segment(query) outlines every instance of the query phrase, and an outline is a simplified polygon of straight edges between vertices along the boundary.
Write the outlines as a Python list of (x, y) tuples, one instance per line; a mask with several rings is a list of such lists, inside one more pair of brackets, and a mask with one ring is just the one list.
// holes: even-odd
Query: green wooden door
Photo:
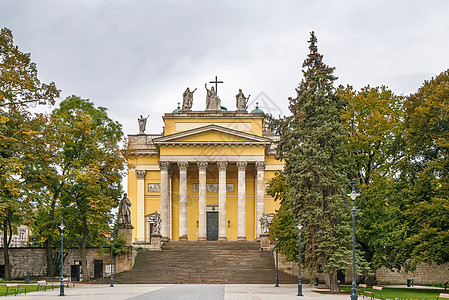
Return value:
[(218, 212), (207, 212), (207, 240), (214, 241), (218, 239)]

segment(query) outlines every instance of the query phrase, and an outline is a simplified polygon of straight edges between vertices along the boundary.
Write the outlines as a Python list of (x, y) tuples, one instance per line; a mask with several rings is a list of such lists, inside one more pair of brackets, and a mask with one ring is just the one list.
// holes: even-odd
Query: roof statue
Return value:
[(197, 90), (196, 88), (192, 91), (191, 92), (188, 86), (186, 90), (183, 94), (183, 99), (182, 110), (185, 111), (190, 111), (192, 110), (193, 100), (193, 93)]
[(206, 110), (221, 110), (221, 101), (217, 95), (215, 90), (213, 86), (212, 86), (210, 90), (207, 88), (207, 84), (205, 84), (206, 92), (207, 90), (206, 103)]
[(147, 120), (149, 116), (149, 114), (145, 119), (141, 114), (139, 118), (138, 117), (139, 129), (139, 134), (144, 134), (145, 132)]
[(243, 94), (242, 89), (239, 89), (239, 93), (236, 96), (236, 104), (237, 110), (246, 111), (247, 109), (247, 104), (250, 97), (250, 95), (247, 97)]

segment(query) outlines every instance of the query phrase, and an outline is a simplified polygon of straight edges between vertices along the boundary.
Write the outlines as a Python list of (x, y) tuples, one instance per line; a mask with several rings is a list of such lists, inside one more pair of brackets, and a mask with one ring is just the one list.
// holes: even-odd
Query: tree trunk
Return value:
[(83, 221), (83, 226), (84, 230), (83, 232), (83, 236), (79, 249), (80, 249), (80, 253), (81, 261), (83, 272), (83, 281), (89, 281), (89, 275), (87, 267), (86, 248), (87, 240), (89, 232), (87, 225), (86, 219), (84, 216)]
[(11, 238), (10, 236), (8, 239), (8, 223), (9, 223), (6, 219), (3, 224), (4, 238), (4, 279), (7, 280), (11, 280), (11, 269), (9, 255), (9, 245)]
[(335, 270), (336, 271), (331, 271), (331, 273), (328, 273), (329, 285), (330, 292), (340, 292), (340, 289), (337, 278), (337, 271)]
[(53, 237), (49, 236), (46, 241), (45, 248), (46, 246), (46, 256), (47, 272), (47, 276), (51, 277), (55, 276), (55, 270), (54, 263), (53, 259), (52, 238)]
[[(49, 233), (45, 246), (46, 248), (46, 256), (47, 272), (47, 276), (51, 277), (55, 276), (55, 267), (53, 257), (53, 239), (51, 234)], [(49, 213), (51, 224), (54, 224), (54, 215), (56, 203), (56, 199), (57, 199), (59, 195), (59, 191), (56, 191), (56, 192), (51, 203), (51, 208)], [(62, 184), (61, 187), (63, 186)]]

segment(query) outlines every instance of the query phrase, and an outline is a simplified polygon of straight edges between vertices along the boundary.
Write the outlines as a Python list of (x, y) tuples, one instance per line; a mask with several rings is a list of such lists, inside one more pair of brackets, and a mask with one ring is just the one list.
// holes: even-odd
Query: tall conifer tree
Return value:
[(273, 120), (272, 127), (280, 136), (280, 141), (277, 149), (279, 158), (285, 161), (284, 173), (289, 186), (288, 196), (282, 201), (296, 217), (301, 217), (304, 223), (302, 246), (304, 250), (305, 263), (310, 272), (310, 277), (314, 278), (318, 269), (322, 268), (328, 276), (331, 291), (338, 291), (337, 270), (346, 268), (350, 260), (351, 234), (348, 220), (350, 213), (344, 202), (342, 189), (348, 179), (345, 173), (348, 169), (345, 146), (345, 132), (340, 121), (341, 111), (344, 104), (335, 92), (333, 82), (337, 79), (333, 74), (334, 68), (328, 66), (323, 63), (323, 56), (318, 53), (316, 36), (312, 31), (309, 43), (309, 53), (303, 64), (303, 79), (296, 90), (298, 95), (294, 98), (289, 98), (289, 108), (292, 115), (279, 120)]

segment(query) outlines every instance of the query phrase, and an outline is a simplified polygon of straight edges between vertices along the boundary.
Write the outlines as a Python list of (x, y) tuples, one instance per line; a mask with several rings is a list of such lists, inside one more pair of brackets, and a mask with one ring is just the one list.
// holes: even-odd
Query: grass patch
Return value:
[[(17, 283), (20, 287), (18, 294), (21, 294), (25, 292), (25, 290), (21, 287), (26, 287), (26, 293), (32, 292), (36, 292), (37, 290), (37, 284), (24, 284), (23, 281), (19, 282), (13, 282), (11, 281), (7, 283)], [(0, 297), (6, 295), (6, 292), (7, 288), (5, 284), (0, 284)], [(8, 291), (8, 295), (12, 295), (16, 292), (10, 288)], [(39, 289), (40, 291), (45, 290), (45, 286), (40, 286)], [(50, 289), (51, 291), (51, 284), (47, 286), (47, 290)], [(58, 285), (53, 285), (54, 289), (58, 287)]]
[[(384, 287), (382, 291), (382, 299), (405, 299), (416, 300), (430, 298), (437, 299), (440, 293), (445, 293), (445, 291), (440, 289), (430, 289), (408, 288), (394, 288)], [(350, 292), (352, 286), (341, 286), (341, 290)], [(366, 290), (370, 291), (370, 287)], [(431, 299), (426, 299), (429, 300)]]
[(138, 246), (134, 248), (137, 250), (140, 251), (146, 251), (151, 250), (147, 247)]

